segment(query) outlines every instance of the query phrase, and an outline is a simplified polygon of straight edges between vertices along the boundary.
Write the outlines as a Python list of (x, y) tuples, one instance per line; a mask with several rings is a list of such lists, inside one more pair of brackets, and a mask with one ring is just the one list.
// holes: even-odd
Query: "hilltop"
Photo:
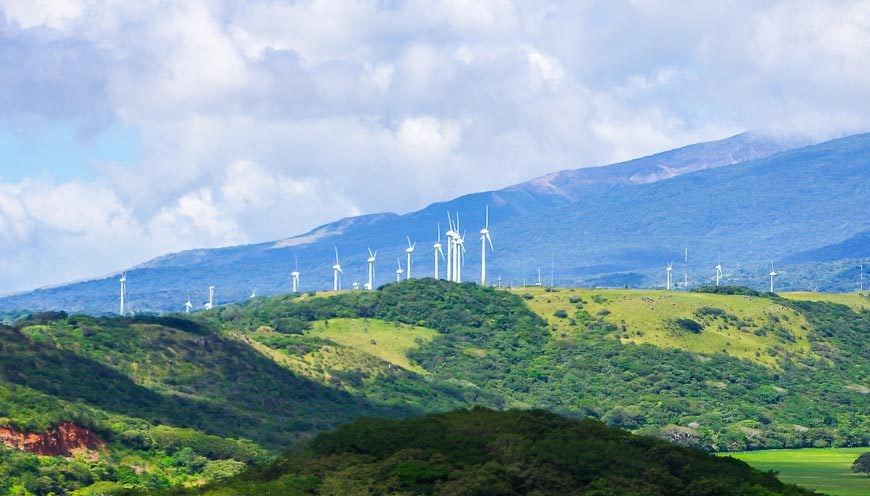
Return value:
[[(367, 248), (379, 249), (377, 285), (392, 280), (395, 257), (404, 258), (406, 234), (419, 243), (415, 258), (415, 274), (433, 274), (431, 248), (439, 222), (446, 231), (446, 212), (461, 212), (461, 230), (468, 229), (466, 278), (473, 281), (480, 271), (476, 231), (483, 225), (484, 205), (489, 205), (496, 252), (489, 256), (490, 283), (501, 277), (504, 286), (535, 280), (538, 267), (552, 268), (555, 286), (662, 287), (666, 262), (676, 262), (678, 274), (683, 272), (683, 248), (689, 246), (689, 286), (710, 283), (717, 259), (721, 257), (728, 283), (764, 289), (771, 259), (779, 269), (778, 289), (845, 291), (856, 290), (858, 261), (868, 256), (860, 237), (870, 229), (863, 199), (870, 188), (870, 135), (863, 134), (809, 146), (778, 142), (755, 135), (741, 135), (715, 142), (694, 145), (619, 164), (560, 172), (501, 190), (468, 195), (435, 204), (408, 214), (381, 213), (342, 219), (297, 236), (258, 244), (167, 254), (128, 270), (129, 308), (139, 312), (179, 311), (189, 292), (198, 309), (205, 302), (208, 285), (216, 285), (218, 304), (246, 299), (255, 287), (262, 296), (287, 292), (295, 258), (299, 260), (303, 291), (331, 288), (334, 247), (340, 248), (346, 288), (365, 279)], [(108, 277), (0, 298), (0, 310), (49, 309), (94, 313), (116, 311), (118, 278)]]
[(717, 457), (650, 438), (634, 436), (591, 420), (571, 420), (541, 411), (507, 412), (476, 409), (397, 421), (371, 419), (357, 421), (328, 434), (323, 434), (264, 469), (245, 474), (235, 480), (195, 493), (207, 495), (237, 494), (242, 495), (276, 494), (293, 495), (337, 494), (421, 494), (444, 495), (477, 494), (502, 495), (524, 494), (555, 495), (652, 494), (691, 495), (706, 494), (729, 495), (809, 495), (813, 492), (779, 482), (773, 473), (762, 473), (735, 459)]
[[(259, 297), (192, 316), (105, 318), (54, 313), (32, 315), (0, 330), (0, 424), (19, 433), (50, 434), (67, 421), (93, 434), (101, 442), (83, 445), (71, 459), (45, 458), (0, 448), (0, 491), (23, 485), (38, 495), (97, 483), (104, 493), (126, 486), (156, 488), (221, 480), (306, 439), (360, 417), (400, 417), (479, 406), (501, 410), (539, 408), (576, 418), (591, 417), (621, 428), (712, 451), (815, 446), (867, 446), (867, 369), (860, 364), (868, 353), (869, 297), (854, 295), (838, 297), (839, 303), (793, 299), (741, 290), (726, 294), (644, 291), (530, 288), (509, 291), (424, 279), (386, 285), (375, 291)], [(39, 485), (43, 474), (56, 482)]]

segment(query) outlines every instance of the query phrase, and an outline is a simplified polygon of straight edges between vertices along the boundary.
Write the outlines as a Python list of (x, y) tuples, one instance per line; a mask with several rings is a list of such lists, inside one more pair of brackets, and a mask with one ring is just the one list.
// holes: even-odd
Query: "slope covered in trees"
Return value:
[(762, 473), (737, 460), (718, 457), (651, 438), (635, 436), (592, 420), (572, 420), (542, 411), (521, 411), (498, 412), (482, 408), (397, 421), (369, 419), (355, 422), (318, 437), (264, 469), (246, 474), (226, 484), (197, 492), (206, 495), (257, 495), (266, 494), (299, 495), (356, 494), (435, 495), (515, 495), (522, 494), (553, 495), (686, 495), (749, 496), (804, 495), (812, 492), (780, 483), (772, 473)]

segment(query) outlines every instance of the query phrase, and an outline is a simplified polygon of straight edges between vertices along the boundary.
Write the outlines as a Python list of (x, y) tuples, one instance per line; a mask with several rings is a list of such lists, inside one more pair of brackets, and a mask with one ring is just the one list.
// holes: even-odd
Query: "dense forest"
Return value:
[(654, 438), (635, 436), (593, 420), (572, 420), (539, 410), (499, 412), (479, 408), (403, 420), (359, 420), (313, 439), (265, 468), (249, 472), (229, 482), (195, 492), (206, 495), (334, 495), (338, 494), (403, 495), (519, 495), (524, 494), (569, 496), (644, 495), (702, 496), (801, 495), (815, 493), (779, 482), (772, 473), (762, 473), (735, 459), (712, 456), (701, 451), (679, 447)]

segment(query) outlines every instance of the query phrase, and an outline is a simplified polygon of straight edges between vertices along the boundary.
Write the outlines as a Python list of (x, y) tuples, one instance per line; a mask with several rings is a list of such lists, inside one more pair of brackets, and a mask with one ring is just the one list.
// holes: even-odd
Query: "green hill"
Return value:
[(592, 417), (622, 428), (711, 451), (868, 445), (868, 369), (862, 365), (866, 357), (870, 314), (860, 296), (837, 303), (784, 298), (760, 293), (718, 294), (608, 290), (497, 290), (424, 279), (388, 285), (374, 291), (260, 298), (187, 317), (100, 318), (52, 313), (17, 320), (13, 327), (0, 327), (0, 426), (22, 434), (52, 433), (65, 420), (94, 432), (103, 445), (60, 457), (38, 456), (0, 446), (0, 493), (45, 495), (89, 487), (101, 495), (129, 489), (192, 485), (219, 480), (274, 457), (281, 450), (361, 416), (400, 417), (480, 405), (494, 409), (541, 408), (572, 417)]
[(655, 495), (804, 495), (812, 492), (780, 483), (771, 472), (762, 473), (735, 459), (717, 457), (695, 450), (682, 448), (651, 438), (634, 436), (592, 420), (572, 420), (541, 411), (495, 412), (484, 408), (396, 421), (370, 419), (357, 421), (315, 439), (262, 470), (249, 473), (229, 483), (197, 492), (206, 495), (260, 495), (264, 494), (299, 495), (335, 494), (456, 495)]

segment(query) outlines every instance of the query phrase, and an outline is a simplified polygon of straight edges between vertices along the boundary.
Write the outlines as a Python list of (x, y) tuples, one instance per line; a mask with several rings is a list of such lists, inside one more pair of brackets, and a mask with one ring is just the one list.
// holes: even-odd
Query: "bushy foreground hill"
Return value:
[(735, 459), (716, 457), (696, 450), (678, 447), (649, 437), (638, 437), (593, 420), (572, 420), (539, 410), (499, 412), (479, 408), (471, 410), (396, 421), (371, 419), (360, 420), (320, 436), (266, 468), (246, 474), (226, 484), (197, 492), (206, 495), (388, 495), (578, 495), (670, 495), (765, 496), (814, 494), (806, 490), (779, 482), (772, 473), (762, 473)]
[(787, 299), (758, 293), (720, 294), (534, 289), (511, 292), (425, 279), (387, 285), (377, 291), (259, 298), (205, 312), (192, 317), (98, 318), (57, 313), (32, 316), (0, 329), (0, 436), (7, 445), (37, 433), (48, 440), (66, 436), (60, 429), (68, 421), (94, 435), (98, 441), (81, 443), (62, 456), (39, 456), (0, 446), (0, 493), (48, 495), (88, 487), (78, 494), (121, 494), (128, 489), (194, 485), (225, 478), (271, 457), (302, 439), (363, 416), (399, 417), (479, 405), (497, 409), (541, 408), (575, 417), (593, 417), (619, 427), (709, 450), (727, 451), (769, 447), (868, 445), (868, 372), (866, 362), (870, 314), (861, 296), (840, 299), (848, 305)]

